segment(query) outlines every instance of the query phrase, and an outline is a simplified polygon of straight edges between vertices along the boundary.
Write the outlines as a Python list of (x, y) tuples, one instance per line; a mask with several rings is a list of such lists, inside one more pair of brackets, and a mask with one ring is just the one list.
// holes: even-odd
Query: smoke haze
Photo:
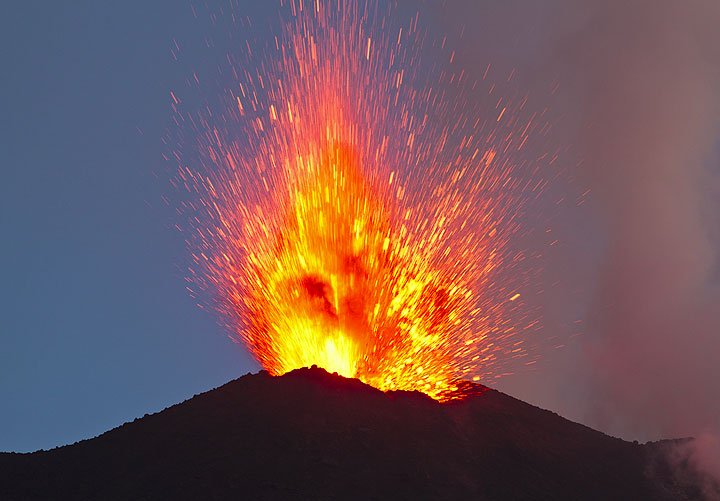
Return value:
[(563, 354), (547, 353), (555, 368), (540, 368), (544, 389), (526, 380), (511, 381), (512, 391), (610, 433), (632, 439), (644, 440), (695, 435), (698, 448), (689, 452), (702, 468), (720, 474), (720, 293), (718, 275), (720, 212), (718, 177), (720, 106), (720, 3), (713, 1), (587, 1), (553, 0), (538, 2), (529, 1), (447, 3), (446, 29), (472, 18), (480, 23), (465, 27), (459, 63), (481, 72), (489, 62), (516, 67), (523, 87), (531, 94), (555, 79), (560, 83), (551, 105), (562, 115), (553, 134), (556, 141), (569, 143), (570, 153), (564, 157), (573, 175), (590, 189), (589, 205), (559, 219), (556, 225), (562, 246), (549, 257), (545, 280), (561, 284), (543, 299), (543, 308), (554, 313), (545, 323), (545, 329), (563, 328), (554, 318), (577, 289), (584, 289), (578, 310), (583, 333)]

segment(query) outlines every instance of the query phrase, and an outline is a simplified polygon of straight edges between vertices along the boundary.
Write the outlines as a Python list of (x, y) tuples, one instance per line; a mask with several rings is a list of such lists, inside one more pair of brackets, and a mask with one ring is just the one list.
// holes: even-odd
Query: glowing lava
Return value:
[(237, 298), (253, 320), (248, 338), (261, 363), (273, 373), (282, 373), (295, 368), (315, 364), (349, 377), (358, 377), (380, 388), (419, 387), (431, 392), (446, 388), (453, 372), (449, 353), (442, 353), (459, 313), (471, 297), (470, 291), (454, 284), (443, 273), (430, 269), (426, 255), (414, 254), (400, 228), (393, 228), (391, 211), (386, 207), (387, 194), (380, 196), (365, 180), (354, 153), (344, 146), (327, 144), (308, 157), (298, 158), (289, 171), (298, 173), (286, 206), (278, 208), (282, 213), (281, 231), (270, 239), (271, 246), (250, 251), (245, 264), (250, 281), (262, 285)]
[(420, 390), (440, 400), (451, 395), (459, 378), (491, 377), (500, 373), (497, 359), (524, 356), (523, 342), (515, 333), (537, 322), (511, 310), (522, 304), (515, 289), (497, 284), (495, 270), (515, 264), (522, 258), (507, 245), (517, 227), (523, 193), (539, 189), (540, 183), (518, 173), (510, 155), (523, 147), (538, 118), (535, 114), (522, 123), (512, 117), (513, 107), (501, 100), (489, 114), (475, 116), (471, 106), (449, 102), (443, 93), (423, 86), (416, 17), (395, 30), (378, 9), (290, 3), (291, 20), (259, 64), (239, 64), (229, 55), (229, 71), (235, 81), (227, 96), (227, 109), (194, 115), (177, 110), (177, 122), (200, 130), (198, 158), (181, 166), (180, 181), (199, 198), (186, 202), (194, 232), (191, 242), (195, 264), (189, 279), (202, 290), (214, 291), (215, 305), (262, 366), (274, 375), (315, 364), (342, 375), (356, 377), (380, 389)]

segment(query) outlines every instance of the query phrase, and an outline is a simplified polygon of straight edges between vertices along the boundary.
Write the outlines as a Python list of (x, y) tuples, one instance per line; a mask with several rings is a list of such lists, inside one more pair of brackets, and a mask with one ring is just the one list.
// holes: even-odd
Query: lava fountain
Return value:
[(240, 63), (236, 55), (229, 55), (224, 73), (233, 79), (223, 99), (226, 107), (194, 114), (182, 111), (179, 97), (172, 93), (177, 123), (196, 131), (196, 156), (191, 162), (181, 152), (178, 182), (194, 195), (184, 204), (192, 232), (191, 291), (210, 291), (212, 305), (265, 369), (275, 375), (313, 364), (383, 389), (420, 390), (440, 400), (450, 398), (459, 379), (495, 377), (503, 372), (503, 360), (527, 355), (520, 332), (537, 325), (537, 319), (523, 310), (515, 284), (498, 284), (496, 270), (516, 266), (523, 256), (508, 245), (512, 235), (519, 231), (523, 201), (543, 187), (536, 168), (512, 161), (541, 121), (539, 114), (524, 113), (525, 99), (514, 105), (494, 95), (495, 108), (479, 110), (442, 89), (472, 85), (459, 76), (428, 66), (420, 56), (424, 42), (416, 16), (396, 26), (391, 21), (393, 13), (371, 4), (318, 3), (289, 2), (285, 26), (260, 56), (246, 43)]

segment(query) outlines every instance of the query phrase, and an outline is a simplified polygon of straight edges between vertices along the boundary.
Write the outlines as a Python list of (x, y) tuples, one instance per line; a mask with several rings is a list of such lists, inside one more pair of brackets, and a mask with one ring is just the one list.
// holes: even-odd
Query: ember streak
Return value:
[[(420, 390), (440, 400), (450, 398), (461, 380), (499, 377), (507, 360), (521, 356), (532, 362), (522, 332), (538, 326), (538, 318), (527, 308), (515, 285), (497, 283), (497, 270), (518, 267), (524, 256), (509, 247), (509, 240), (523, 228), (519, 221), (524, 202), (543, 189), (538, 167), (518, 164), (512, 160), (531, 134), (543, 127), (542, 114), (526, 113), (524, 98), (514, 104), (496, 95), (496, 107), (483, 110), (444, 91), (453, 84), (456, 91), (475, 86), (460, 74), (446, 73), (418, 57), (425, 44), (416, 16), (405, 23), (396, 23), (394, 9), (320, 2), (292, 2), (285, 6), (289, 18), (271, 46), (257, 54), (247, 44), (242, 52), (248, 63), (231, 54), (227, 59), (234, 83), (226, 92), (224, 110), (208, 108), (197, 114), (185, 113), (173, 93), (177, 124), (194, 129), (197, 140), (197, 161), (181, 161), (178, 183), (196, 196), (184, 205), (191, 214), (193, 263), (190, 275), (193, 290), (213, 291), (213, 305), (264, 368), (276, 375), (313, 364), (383, 389)], [(428, 74), (437, 81), (427, 86)]]

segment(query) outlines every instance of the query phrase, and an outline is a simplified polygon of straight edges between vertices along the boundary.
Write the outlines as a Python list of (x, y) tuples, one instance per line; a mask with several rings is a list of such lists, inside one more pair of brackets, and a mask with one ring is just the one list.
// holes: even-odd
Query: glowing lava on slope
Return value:
[[(518, 231), (522, 199), (542, 188), (534, 167), (514, 165), (512, 157), (536, 128), (541, 117), (522, 113), (524, 100), (514, 107), (497, 96), (495, 108), (483, 112), (425, 83), (427, 75), (462, 89), (463, 79), (427, 66), (419, 56), (422, 41), (416, 16), (396, 28), (390, 21), (392, 12), (383, 12), (377, 6), (291, 2), (284, 31), (258, 60), (247, 43), (244, 64), (229, 54), (227, 72), (234, 80), (225, 97), (227, 107), (219, 111), (209, 106), (200, 114), (183, 113), (173, 92), (178, 124), (200, 131), (196, 160), (182, 160), (179, 182), (197, 196), (185, 204), (193, 227), (191, 281), (198, 290), (213, 291), (214, 305), (264, 368), (274, 375), (314, 364), (383, 389), (419, 390), (439, 399), (450, 398), (458, 379), (494, 377), (502, 372), (502, 360), (526, 355), (519, 332), (538, 324), (532, 316), (519, 312), (516, 289), (496, 283), (496, 269), (516, 265), (523, 255), (509, 249), (509, 238)], [(513, 112), (527, 117), (521, 122)]]

